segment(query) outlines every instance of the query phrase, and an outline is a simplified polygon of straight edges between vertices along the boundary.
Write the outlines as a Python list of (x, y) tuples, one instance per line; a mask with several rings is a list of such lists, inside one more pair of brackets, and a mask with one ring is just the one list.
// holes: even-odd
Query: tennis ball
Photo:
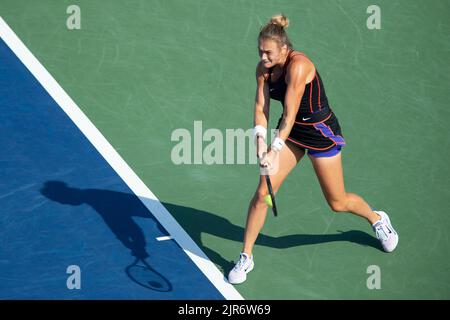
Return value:
[(272, 207), (273, 206), (272, 201), (270, 194), (266, 195), (264, 198), (264, 202), (270, 207)]

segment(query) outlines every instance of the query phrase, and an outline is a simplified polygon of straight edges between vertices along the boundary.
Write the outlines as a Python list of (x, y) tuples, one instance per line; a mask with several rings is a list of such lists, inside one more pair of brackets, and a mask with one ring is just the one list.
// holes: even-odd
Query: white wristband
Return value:
[(257, 136), (262, 136), (264, 140), (266, 139), (267, 129), (261, 125), (256, 125), (253, 130), (253, 136), (255, 143), (256, 141)]
[(271, 148), (275, 150), (276, 151), (280, 151), (283, 147), (285, 144), (285, 143), (281, 138), (277, 137), (273, 140), (273, 141), (271, 145)]

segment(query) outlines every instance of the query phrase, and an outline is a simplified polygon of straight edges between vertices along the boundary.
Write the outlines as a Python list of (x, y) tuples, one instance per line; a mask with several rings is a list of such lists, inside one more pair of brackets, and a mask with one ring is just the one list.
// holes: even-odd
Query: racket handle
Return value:
[(271, 182), (269, 175), (265, 175), (269, 193), (270, 196), (272, 201), (272, 211), (275, 217), (277, 217), (277, 209), (275, 199)]

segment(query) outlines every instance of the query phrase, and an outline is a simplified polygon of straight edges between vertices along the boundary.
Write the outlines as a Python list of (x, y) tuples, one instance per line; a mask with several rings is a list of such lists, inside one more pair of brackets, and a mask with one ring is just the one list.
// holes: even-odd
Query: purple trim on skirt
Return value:
[(317, 158), (322, 157), (331, 157), (337, 154), (341, 151), (341, 147), (340, 145), (336, 145), (330, 149), (325, 151), (316, 150), (308, 149), (308, 154)]
[(338, 145), (344, 146), (345, 144), (345, 142), (342, 136), (335, 136), (334, 134), (328, 126), (323, 123), (318, 123), (320, 124), (315, 124), (314, 126), (317, 130), (321, 131), (323, 135), (329, 138)]

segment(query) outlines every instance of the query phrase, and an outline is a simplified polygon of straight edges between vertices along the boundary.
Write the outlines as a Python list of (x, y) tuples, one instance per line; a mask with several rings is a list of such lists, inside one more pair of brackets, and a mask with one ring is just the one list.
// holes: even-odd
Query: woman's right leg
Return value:
[[(260, 175), (259, 185), (249, 205), (242, 252), (251, 256), (254, 244), (259, 233), (264, 223), (266, 217), (268, 206), (263, 199), (268, 193), (267, 185), (264, 176)], [(279, 160), (279, 164), (276, 172), (271, 173), (270, 176), (274, 193), (276, 193), (282, 184), (284, 180), (305, 154), (305, 151), (299, 148), (291, 142), (287, 141), (285, 147), (280, 151)]]

